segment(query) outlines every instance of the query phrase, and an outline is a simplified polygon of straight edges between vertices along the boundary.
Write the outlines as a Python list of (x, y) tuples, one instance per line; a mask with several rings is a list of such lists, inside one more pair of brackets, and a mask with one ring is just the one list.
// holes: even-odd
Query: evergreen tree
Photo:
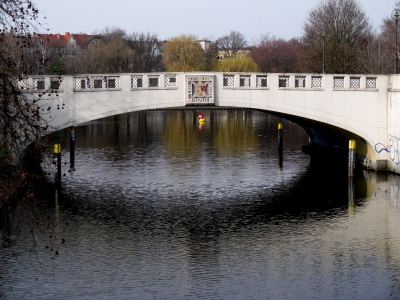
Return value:
[(65, 74), (65, 66), (64, 62), (63, 57), (61, 54), (57, 54), (59, 55), (56, 55), (45, 70), (47, 75), (58, 75)]

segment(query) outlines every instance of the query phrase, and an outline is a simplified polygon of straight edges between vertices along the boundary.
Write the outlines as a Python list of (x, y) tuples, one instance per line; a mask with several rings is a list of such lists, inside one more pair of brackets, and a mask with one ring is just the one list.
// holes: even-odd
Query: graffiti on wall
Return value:
[(377, 153), (381, 153), (383, 151), (390, 153), (390, 158), (397, 166), (400, 162), (400, 138), (395, 136), (389, 135), (389, 146), (387, 147), (383, 144), (378, 142), (375, 146), (375, 150)]

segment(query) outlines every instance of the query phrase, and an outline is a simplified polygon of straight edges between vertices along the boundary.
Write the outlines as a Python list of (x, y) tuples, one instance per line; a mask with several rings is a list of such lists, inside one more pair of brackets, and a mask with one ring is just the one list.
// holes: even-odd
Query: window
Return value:
[(223, 78), (223, 86), (234, 86), (234, 75), (224, 75)]
[(37, 82), (37, 89), (45, 89), (45, 84), (44, 80), (41, 80)]
[(74, 80), (74, 88), (75, 90), (80, 89), (85, 89), (86, 87), (86, 79), (82, 77), (75, 77)]
[(250, 87), (250, 76), (240, 76), (240, 86), (243, 87)]
[(257, 76), (256, 79), (256, 87), (267, 87), (267, 76)]
[(366, 88), (369, 89), (369, 88), (376, 89), (377, 85), (376, 84), (376, 78), (368, 77), (366, 79)]
[(22, 90), (23, 89), (27, 89), (28, 87), (28, 82), (26, 78), (22, 78), (24, 79), (19, 79), (17, 80), (17, 84), (18, 88)]
[(176, 75), (166, 75), (165, 78), (165, 86), (168, 87), (172, 87), (176, 86)]
[(350, 77), (350, 88), (360, 88), (360, 77)]
[(34, 89), (37, 90), (44, 90), (45, 88), (45, 80), (40, 78), (35, 78), (34, 81)]
[(306, 86), (306, 77), (304, 76), (296, 76), (295, 79), (295, 87), (298, 88), (305, 88)]
[(105, 88), (110, 89), (120, 88), (119, 87), (120, 77), (118, 76), (104, 76), (103, 79), (105, 87)]
[(100, 79), (94, 79), (93, 81), (94, 85), (93, 83), (93, 88), (102, 88), (102, 80)]
[(322, 77), (320, 76), (315, 76), (311, 77), (311, 87), (314, 88), (321, 88), (322, 86)]
[(334, 88), (344, 88), (344, 77), (334, 77)]
[(159, 85), (159, 76), (149, 76), (149, 87), (158, 87)]
[(108, 79), (108, 88), (116, 88), (116, 80), (114, 79)]
[(60, 89), (61, 83), (61, 79), (57, 78), (51, 78), (50, 85), (50, 89), (55, 90), (56, 90)]
[(279, 76), (279, 87), (289, 87), (289, 76)]
[(131, 76), (131, 88), (141, 88), (142, 86), (142, 76)]

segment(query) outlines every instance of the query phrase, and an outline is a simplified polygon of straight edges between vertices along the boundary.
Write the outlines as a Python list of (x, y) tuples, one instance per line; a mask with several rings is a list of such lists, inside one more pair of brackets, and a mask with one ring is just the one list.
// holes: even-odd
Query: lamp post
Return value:
[(323, 58), (322, 73), (325, 74), (325, 31), (324, 29), (322, 34), (323, 38)]
[(395, 20), (395, 24), (396, 28), (395, 29), (396, 35), (396, 39), (395, 52), (396, 50), (395, 57), (395, 74), (398, 74), (398, 61), (399, 57), (398, 52), (398, 20), (400, 15), (399, 10), (400, 9), (394, 9), (392, 13), (392, 19)]

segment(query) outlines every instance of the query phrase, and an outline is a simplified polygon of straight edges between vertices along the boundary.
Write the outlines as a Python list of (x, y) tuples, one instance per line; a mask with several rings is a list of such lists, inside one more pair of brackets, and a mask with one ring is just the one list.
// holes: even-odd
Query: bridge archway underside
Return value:
[[(304, 151), (311, 153), (315, 151), (337, 155), (347, 155), (348, 151), (348, 140), (356, 140), (357, 150), (357, 161), (364, 166), (368, 168), (374, 168), (372, 160), (376, 159), (374, 149), (363, 137), (342, 128), (325, 123), (290, 114), (270, 110), (241, 106), (224, 106), (212, 105), (216, 108), (218, 107), (227, 109), (232, 108), (252, 109), (270, 113), (291, 121), (303, 127), (310, 137), (310, 143)], [(139, 111), (170, 109), (193, 109), (197, 107), (182, 106), (182, 103), (172, 103), (159, 106), (155, 105), (150, 105), (138, 106), (116, 110), (111, 110), (106, 113), (88, 115), (68, 122), (60, 127), (59, 129), (65, 128), (73, 125), (77, 126), (84, 123), (110, 116)]]

